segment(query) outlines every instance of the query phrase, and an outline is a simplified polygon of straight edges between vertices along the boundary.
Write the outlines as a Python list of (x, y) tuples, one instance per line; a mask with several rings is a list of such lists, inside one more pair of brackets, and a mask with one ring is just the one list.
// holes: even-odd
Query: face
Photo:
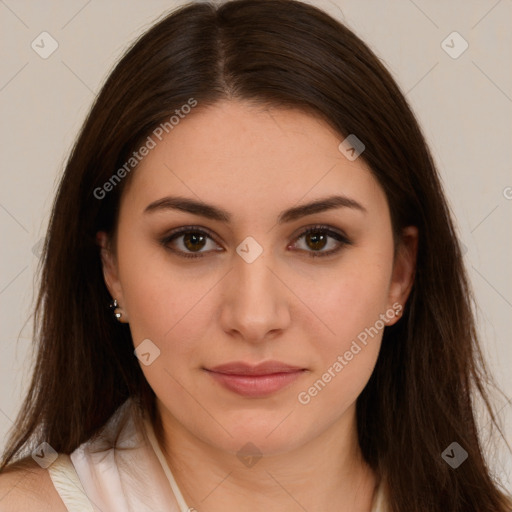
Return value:
[[(157, 398), (164, 425), (185, 431), (209, 445), (234, 453), (250, 441), (266, 454), (290, 451), (338, 428), (353, 417), (355, 401), (369, 379), (377, 359), (384, 326), (394, 323), (411, 287), (415, 247), (414, 227), (404, 231), (403, 244), (395, 259), (391, 222), (386, 196), (361, 158), (350, 162), (338, 148), (342, 138), (316, 117), (296, 110), (268, 109), (230, 100), (192, 113), (159, 142), (139, 164), (122, 194), (117, 234), (112, 252), (108, 252), (105, 233), (100, 233), (105, 278), (112, 296), (116, 298), (131, 329), (135, 347), (142, 346), (142, 369)], [(335, 196), (339, 199), (304, 211), (299, 207)], [(190, 209), (191, 202), (203, 204), (203, 209)], [(170, 197), (184, 200), (180, 205)]]

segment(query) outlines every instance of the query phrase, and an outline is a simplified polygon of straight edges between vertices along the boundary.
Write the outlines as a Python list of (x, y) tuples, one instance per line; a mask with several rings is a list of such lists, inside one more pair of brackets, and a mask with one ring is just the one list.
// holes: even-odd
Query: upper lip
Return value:
[(255, 365), (244, 362), (232, 362), (219, 365), (211, 368), (207, 368), (208, 371), (225, 374), (236, 375), (268, 375), (280, 373), (290, 373), (303, 370), (306, 368), (291, 365), (278, 361), (267, 361)]

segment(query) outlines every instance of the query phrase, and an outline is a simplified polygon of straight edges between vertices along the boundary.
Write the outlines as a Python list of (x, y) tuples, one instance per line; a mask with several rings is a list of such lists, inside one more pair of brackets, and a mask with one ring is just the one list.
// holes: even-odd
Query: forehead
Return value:
[(384, 199), (383, 193), (362, 158), (350, 161), (337, 149), (343, 137), (318, 117), (299, 110), (263, 107), (237, 101), (226, 101), (201, 109), (200, 105), (159, 140), (153, 137), (156, 144), (138, 165), (123, 195), (123, 200), (140, 212), (150, 203), (168, 194), (179, 195), (218, 204), (234, 210), (268, 211), (274, 207), (280, 210), (282, 206), (338, 193), (353, 197), (356, 201), (376, 204)]

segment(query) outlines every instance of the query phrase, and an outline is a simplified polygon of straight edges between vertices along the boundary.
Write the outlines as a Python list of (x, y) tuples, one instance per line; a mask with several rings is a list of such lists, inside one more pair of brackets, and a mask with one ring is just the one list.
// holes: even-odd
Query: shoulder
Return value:
[(25, 459), (9, 466), (0, 473), (0, 512), (43, 512), (45, 511), (66, 512), (67, 510), (55, 488), (47, 470), (40, 467), (36, 462), (31, 459)]

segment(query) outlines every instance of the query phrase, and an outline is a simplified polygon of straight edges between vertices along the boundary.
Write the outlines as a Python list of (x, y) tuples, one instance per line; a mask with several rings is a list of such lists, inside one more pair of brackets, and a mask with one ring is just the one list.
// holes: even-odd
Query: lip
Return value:
[(267, 361), (254, 365), (241, 361), (237, 361), (219, 365), (208, 369), (210, 371), (217, 373), (232, 375), (245, 375), (260, 376), (278, 373), (289, 373), (304, 370), (304, 368), (287, 364), (279, 361)]
[(235, 362), (219, 365), (209, 369), (205, 368), (209, 375), (220, 384), (229, 390), (243, 396), (258, 398), (268, 396), (288, 386), (305, 372), (308, 371), (304, 368), (290, 365), (277, 361), (269, 361), (254, 365), (243, 362)]

